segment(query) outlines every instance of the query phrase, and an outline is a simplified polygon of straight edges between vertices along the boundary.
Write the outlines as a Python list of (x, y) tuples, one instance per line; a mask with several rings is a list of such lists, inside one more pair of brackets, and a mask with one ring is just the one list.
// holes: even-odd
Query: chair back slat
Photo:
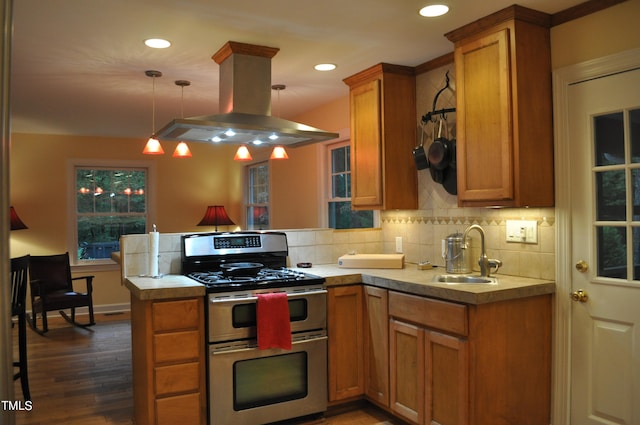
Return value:
[(26, 255), (24, 256), (11, 259), (11, 289), (12, 311), (12, 315), (24, 314), (26, 309), (26, 293), (30, 256)]
[(30, 261), (30, 271), (31, 291), (34, 296), (39, 296), (39, 286), (35, 282), (40, 282), (39, 284), (46, 288), (47, 291), (64, 290), (72, 291), (71, 276), (71, 272), (68, 252), (64, 254), (60, 254), (44, 256), (31, 256)]

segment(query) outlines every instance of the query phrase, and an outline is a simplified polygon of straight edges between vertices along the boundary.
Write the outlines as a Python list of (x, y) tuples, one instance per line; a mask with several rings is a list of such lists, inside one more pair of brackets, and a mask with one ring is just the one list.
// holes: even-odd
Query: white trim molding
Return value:
[(553, 92), (555, 152), (555, 183), (556, 255), (556, 285), (554, 327), (553, 377), (551, 423), (557, 425), (570, 425), (571, 364), (571, 303), (570, 299), (571, 287), (571, 275), (573, 264), (571, 248), (571, 204), (570, 199), (571, 153), (569, 149), (569, 131), (568, 118), (569, 114), (568, 89), (571, 85), (640, 67), (640, 48), (638, 48), (558, 69), (553, 72)]

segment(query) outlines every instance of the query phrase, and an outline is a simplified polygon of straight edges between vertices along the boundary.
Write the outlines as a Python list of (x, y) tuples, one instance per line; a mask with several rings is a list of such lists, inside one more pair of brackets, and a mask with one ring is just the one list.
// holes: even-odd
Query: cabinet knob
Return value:
[(589, 298), (587, 293), (581, 289), (578, 290), (571, 293), (571, 297), (573, 301), (584, 303), (588, 301)]

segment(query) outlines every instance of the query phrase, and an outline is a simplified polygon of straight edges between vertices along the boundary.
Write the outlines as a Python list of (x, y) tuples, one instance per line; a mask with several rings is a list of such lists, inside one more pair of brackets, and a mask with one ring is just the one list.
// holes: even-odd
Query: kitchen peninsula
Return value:
[[(550, 414), (551, 336), (551, 299), (555, 286), (554, 282), (498, 275), (498, 285), (432, 283), (433, 276), (443, 273), (443, 269), (418, 270), (414, 264), (406, 264), (404, 269), (344, 269), (330, 263), (303, 270), (324, 277), (328, 288), (329, 378), (329, 403), (333, 405), (364, 397), (405, 420), (419, 424), (437, 422), (443, 424), (539, 424), (548, 423)], [(145, 419), (137, 418), (137, 423), (169, 423), (190, 403), (189, 411), (199, 413), (192, 423), (205, 423), (206, 405), (204, 359), (204, 288), (179, 275), (166, 275), (159, 279), (125, 276), (124, 283), (132, 295), (132, 333), (134, 341), (145, 341), (147, 347), (143, 354), (134, 355), (134, 393), (137, 416), (140, 403), (145, 407)], [(179, 349), (178, 357), (166, 358), (159, 363), (154, 351), (168, 347)], [(158, 384), (179, 382), (179, 387), (159, 388)]]

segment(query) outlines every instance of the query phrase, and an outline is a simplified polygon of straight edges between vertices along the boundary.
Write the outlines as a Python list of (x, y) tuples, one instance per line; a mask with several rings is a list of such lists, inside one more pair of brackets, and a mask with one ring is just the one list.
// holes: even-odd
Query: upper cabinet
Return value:
[(414, 69), (410, 67), (381, 63), (343, 80), (350, 88), (351, 140), (351, 201), (353, 209), (414, 209), (418, 207), (417, 184), (417, 175), (411, 152), (416, 144), (416, 102)]
[(550, 52), (550, 15), (514, 5), (449, 33), (445, 36), (455, 44), (457, 131), (458, 205), (465, 206), (547, 207), (554, 205), (552, 103)]

